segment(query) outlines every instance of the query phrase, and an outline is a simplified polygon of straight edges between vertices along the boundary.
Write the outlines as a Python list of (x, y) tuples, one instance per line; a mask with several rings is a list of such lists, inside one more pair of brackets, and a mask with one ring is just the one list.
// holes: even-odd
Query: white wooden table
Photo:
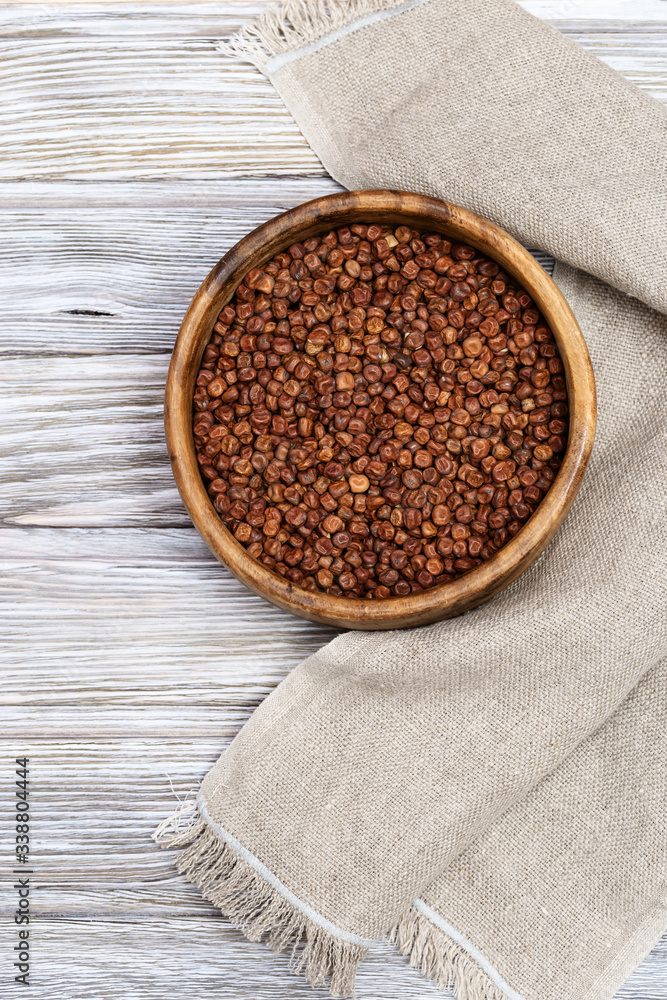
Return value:
[[(149, 838), (154, 827), (206, 771), (260, 700), (292, 666), (331, 637), (332, 631), (290, 618), (250, 594), (216, 563), (191, 526), (172, 481), (161, 428), (162, 393), (171, 347), (188, 300), (212, 264), (243, 234), (268, 217), (311, 197), (336, 190), (271, 87), (255, 69), (216, 54), (214, 42), (260, 12), (262, 3), (150, 4), (14, 4), (0, 8), (0, 203), (2, 207), (0, 285), (0, 504), (2, 699), (1, 801), (11, 802), (15, 756), (30, 755), (33, 849), (32, 999), (158, 1000), (312, 998), (311, 989), (286, 974), (286, 962), (247, 942), (184, 882)], [(526, 0), (525, 4), (657, 97), (667, 102), (667, 0)], [(359, 1000), (443, 996), (393, 953), (379, 948), (361, 968)], [(667, 938), (618, 995), (629, 1000), (667, 999)], [(16, 899), (4, 852), (0, 996), (22, 996), (10, 970)], [(3, 833), (13, 836), (4, 811)]]

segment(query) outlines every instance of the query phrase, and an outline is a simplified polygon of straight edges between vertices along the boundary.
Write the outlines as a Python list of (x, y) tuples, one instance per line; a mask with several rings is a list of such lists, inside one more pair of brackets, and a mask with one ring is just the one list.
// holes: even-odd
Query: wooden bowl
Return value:
[[(217, 558), (245, 585), (278, 607), (304, 618), (342, 628), (370, 630), (411, 627), (455, 616), (489, 599), (523, 572), (547, 546), (565, 517), (580, 487), (591, 452), (595, 428), (596, 400), (593, 372), (586, 346), (574, 316), (558, 287), (531, 255), (507, 233), (489, 221), (465, 209), (443, 201), (411, 193), (379, 190), (343, 193), (319, 198), (286, 212), (257, 228), (233, 247), (212, 270), (195, 295), (183, 321), (173, 353), (166, 386), (165, 419), (168, 448), (176, 483), (194, 524)], [(192, 426), (192, 402), (197, 372), (217, 318), (250, 268), (261, 267), (286, 247), (324, 231), (356, 222), (400, 225), (441, 233), (456, 241), (468, 243), (495, 260), (529, 292), (554, 334), (564, 364), (570, 413), (568, 446), (556, 479), (535, 512), (516, 535), (490, 559), (458, 579), (406, 597), (366, 600), (310, 591), (292, 583), (255, 560), (225, 527), (207, 494), (196, 459)]]

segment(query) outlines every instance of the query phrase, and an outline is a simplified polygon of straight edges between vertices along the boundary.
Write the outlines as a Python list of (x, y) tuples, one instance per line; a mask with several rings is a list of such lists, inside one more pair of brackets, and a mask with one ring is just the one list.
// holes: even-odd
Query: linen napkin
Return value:
[(558, 257), (555, 276), (583, 328), (595, 370), (599, 397), (598, 434), (587, 478), (564, 526), (538, 562), (492, 601), (452, 621), (402, 632), (343, 634), (296, 668), (260, 706), (203, 781), (196, 803), (181, 806), (156, 832), (157, 841), (178, 851), (177, 867), (249, 937), (292, 950), (294, 967), (338, 995), (352, 993), (356, 968), (373, 941), (389, 938), (427, 975), (465, 1000), (609, 1000), (667, 927), (667, 614), (665, 500), (667, 441), (664, 386), (667, 361), (667, 115), (664, 109), (510, 0), (299, 0), (273, 8), (226, 47), (252, 61), (269, 76), (329, 173), (348, 188), (392, 187), (444, 197), (488, 216), (524, 242)]

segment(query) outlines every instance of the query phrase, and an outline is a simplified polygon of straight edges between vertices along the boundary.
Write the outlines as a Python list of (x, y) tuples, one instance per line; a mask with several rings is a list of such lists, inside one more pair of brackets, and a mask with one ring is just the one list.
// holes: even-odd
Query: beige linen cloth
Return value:
[(437, 984), (453, 986), (459, 1000), (609, 1000), (667, 928), (667, 658), (665, 485), (667, 480), (667, 114), (659, 105), (510, 0), (327, 0), (299, 0), (274, 9), (230, 44), (268, 75), (329, 172), (348, 188), (391, 187), (441, 196), (490, 217), (525, 243), (551, 252), (558, 260), (555, 277), (578, 317), (593, 360), (599, 397), (598, 433), (589, 472), (567, 521), (547, 551), (524, 575), (489, 603), (455, 620), (403, 632), (342, 635), (296, 668), (258, 709), (203, 781), (196, 805), (182, 806), (156, 833), (159, 842), (178, 850), (177, 867), (252, 939), (294, 950), (294, 962), (316, 986), (327, 979), (333, 994), (352, 992), (356, 968), (372, 942), (388, 938)]

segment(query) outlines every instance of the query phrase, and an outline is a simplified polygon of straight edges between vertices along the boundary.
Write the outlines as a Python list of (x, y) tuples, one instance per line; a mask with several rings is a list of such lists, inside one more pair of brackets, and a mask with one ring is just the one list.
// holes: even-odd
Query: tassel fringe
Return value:
[(219, 909), (252, 942), (264, 941), (274, 953), (291, 951), (290, 968), (294, 973), (303, 975), (312, 986), (321, 986), (328, 980), (332, 996), (354, 997), (354, 985), (358, 965), (368, 950), (364, 947), (341, 940), (307, 918), (266, 881), (226, 843), (219, 838), (200, 815), (193, 801), (180, 806), (172, 816), (160, 824), (152, 838), (164, 849), (182, 848), (176, 862), (177, 870), (199, 888), (203, 896)]
[[(357, 968), (368, 950), (364, 947), (341, 940), (306, 917), (265, 880), (226, 843), (219, 838), (200, 814), (194, 800), (183, 802), (155, 831), (153, 838), (164, 849), (182, 849), (176, 861), (176, 868), (252, 942), (264, 941), (275, 954), (291, 950), (290, 969), (314, 986), (321, 986), (328, 980), (332, 996), (353, 997)], [(465, 950), (414, 908), (410, 908), (387, 936), (420, 972), (442, 989), (451, 989), (458, 1000), (509, 1000), (507, 994), (496, 985)]]
[(470, 956), (426, 917), (411, 907), (391, 931), (389, 937), (403, 955), (408, 956), (410, 965), (417, 968), (441, 989), (451, 989), (458, 1000), (508, 1000), (507, 994), (498, 988)]
[(271, 57), (295, 50), (319, 40), (324, 36), (358, 19), (377, 12), (389, 10), (401, 5), (401, 0), (285, 0), (280, 4), (269, 7), (254, 23), (247, 26), (230, 39), (218, 44), (219, 51), (225, 55), (238, 57), (253, 64), (263, 71)]

